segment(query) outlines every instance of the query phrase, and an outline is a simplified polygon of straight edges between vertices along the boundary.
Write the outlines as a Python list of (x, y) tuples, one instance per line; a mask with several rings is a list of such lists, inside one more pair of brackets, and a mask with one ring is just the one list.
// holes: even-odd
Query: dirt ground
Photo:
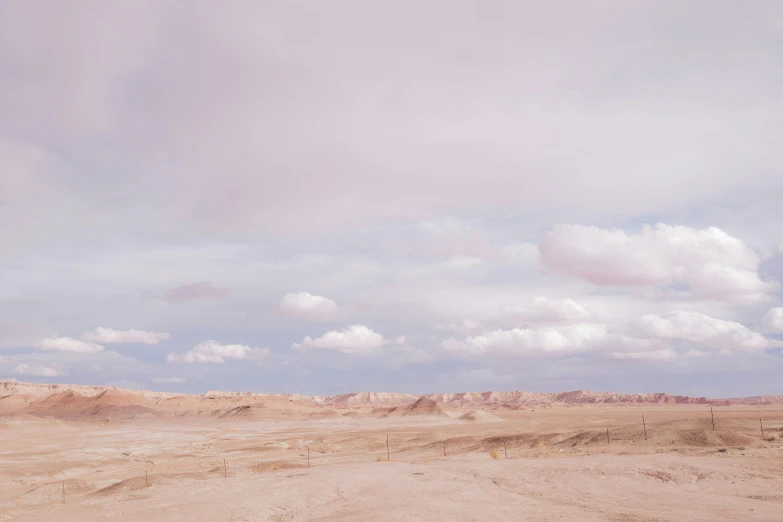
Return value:
[(220, 418), (186, 415), (109, 420), (69, 419), (22, 413), (0, 418), (0, 520), (202, 520), (345, 521), (474, 520), (600, 520), (614, 521), (749, 520), (783, 521), (783, 405), (714, 407), (715, 431), (708, 405), (654, 405), (623, 406), (589, 405), (535, 408), (468, 415), (472, 423), (458, 418), (469, 411), (450, 411), (448, 416), (383, 416), (368, 407), (337, 411), (321, 408), (267, 411), (265, 420), (242, 414)]

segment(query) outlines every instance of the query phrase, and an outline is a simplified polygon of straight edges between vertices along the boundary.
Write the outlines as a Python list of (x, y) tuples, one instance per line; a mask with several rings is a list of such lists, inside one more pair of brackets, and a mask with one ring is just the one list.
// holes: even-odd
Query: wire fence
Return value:
[[(783, 417), (773, 416), (759, 417), (757, 427), (752, 427), (755, 419), (733, 417), (716, 421), (712, 407), (708, 418), (689, 417), (653, 422), (641, 415), (639, 422), (596, 428), (543, 433), (536, 431), (500, 434), (482, 437), (467, 435), (435, 439), (422, 443), (422, 437), (406, 438), (399, 432), (363, 436), (365, 444), (353, 451), (335, 451), (330, 444), (309, 444), (295, 448), (297, 455), (273, 459), (255, 459), (245, 454), (236, 458), (224, 457), (219, 465), (203, 466), (203, 471), (193, 471), (192, 464), (178, 473), (169, 466), (166, 473), (156, 473), (145, 466), (143, 475), (135, 475), (103, 488), (90, 490), (86, 480), (74, 479), (44, 483), (15, 498), (17, 505), (39, 505), (57, 502), (67, 503), (68, 498), (132, 491), (167, 483), (176, 478), (202, 479), (221, 478), (227, 479), (238, 475), (371, 461), (382, 462), (411, 462), (440, 460), (487, 455), (493, 459), (507, 459), (556, 456), (551, 450), (573, 455), (565, 450), (611, 451), (613, 446), (626, 448), (629, 443), (640, 443), (639, 452), (644, 453), (644, 445), (687, 446), (725, 452), (727, 447), (777, 447), (776, 442), (783, 442)], [(221, 453), (243, 453), (247, 448), (227, 449)], [(208, 457), (203, 460), (215, 461), (216, 457)], [(356, 439), (341, 439), (345, 443)]]

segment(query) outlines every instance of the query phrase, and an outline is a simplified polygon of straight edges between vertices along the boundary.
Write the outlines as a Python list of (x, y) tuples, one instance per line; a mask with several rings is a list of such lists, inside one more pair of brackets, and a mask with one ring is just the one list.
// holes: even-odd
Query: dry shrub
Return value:
[(765, 440), (769, 442), (773, 442), (779, 439), (779, 437), (776, 433), (765, 438)]
[(539, 452), (539, 456), (548, 456), (550, 455), (549, 448), (543, 441), (539, 441), (537, 445), (536, 444), (536, 448)]
[(379, 456), (376, 458), (376, 462), (383, 462), (389, 460), (384, 456)]
[(430, 463), (432, 462), (432, 458), (430, 457), (426, 457), (424, 461), (426, 463)]
[(490, 452), (490, 457), (491, 455), (492, 459), (499, 459), (500, 455), (498, 451), (494, 450)]

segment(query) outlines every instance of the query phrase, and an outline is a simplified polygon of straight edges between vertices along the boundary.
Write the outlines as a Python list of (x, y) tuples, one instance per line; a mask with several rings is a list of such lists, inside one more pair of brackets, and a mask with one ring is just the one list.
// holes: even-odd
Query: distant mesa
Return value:
[(626, 394), (607, 392), (575, 391), (552, 393), (537, 393), (520, 391), (441, 393), (422, 396), (388, 392), (364, 392), (325, 396), (309, 396), (289, 394), (263, 394), (247, 392), (211, 391), (201, 395), (191, 395), (124, 389), (114, 387), (27, 383), (14, 381), (0, 381), (0, 415), (33, 418), (44, 420), (65, 419), (91, 421), (107, 421), (146, 417), (185, 416), (256, 420), (282, 418), (313, 420), (359, 417), (397, 417), (448, 418), (460, 416), (457, 420), (464, 422), (491, 422), (503, 419), (489, 412), (539, 409), (553, 407), (578, 407), (582, 405), (701, 405), (710, 406), (740, 404), (766, 405), (783, 404), (783, 394), (726, 399), (713, 399), (656, 393), (648, 394)]

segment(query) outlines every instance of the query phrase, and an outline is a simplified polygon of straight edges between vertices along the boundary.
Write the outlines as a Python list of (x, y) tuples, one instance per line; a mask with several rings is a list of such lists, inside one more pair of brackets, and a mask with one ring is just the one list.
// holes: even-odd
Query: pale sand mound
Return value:
[(48, 483), (34, 488), (29, 491), (14, 498), (16, 505), (37, 505), (55, 503), (59, 503), (63, 501), (63, 490), (65, 493), (66, 502), (69, 496), (77, 495), (81, 495), (95, 489), (94, 484), (86, 480), (70, 479), (68, 480)]
[(459, 417), (459, 420), (470, 422), (494, 422), (501, 421), (503, 420), (499, 417), (490, 413), (479, 410), (475, 410), (467, 413)]
[[(181, 485), (192, 484), (197, 481), (210, 479), (209, 473), (197, 472), (189, 473), (155, 474), (150, 474), (146, 476), (139, 476), (123, 480), (116, 483), (93, 492), (91, 496), (110, 496), (126, 492), (136, 491), (142, 489), (153, 486), (170, 485)], [(219, 469), (221, 474), (223, 473), (223, 467), (215, 468), (215, 471)]]
[(284, 461), (267, 461), (250, 465), (249, 469), (257, 473), (261, 473), (286, 469), (291, 469), (306, 468), (306, 464), (295, 463)]
[(324, 419), (328, 419), (343, 418), (341, 414), (333, 410), (326, 410), (312, 413), (308, 415), (307, 419), (314, 420)]

